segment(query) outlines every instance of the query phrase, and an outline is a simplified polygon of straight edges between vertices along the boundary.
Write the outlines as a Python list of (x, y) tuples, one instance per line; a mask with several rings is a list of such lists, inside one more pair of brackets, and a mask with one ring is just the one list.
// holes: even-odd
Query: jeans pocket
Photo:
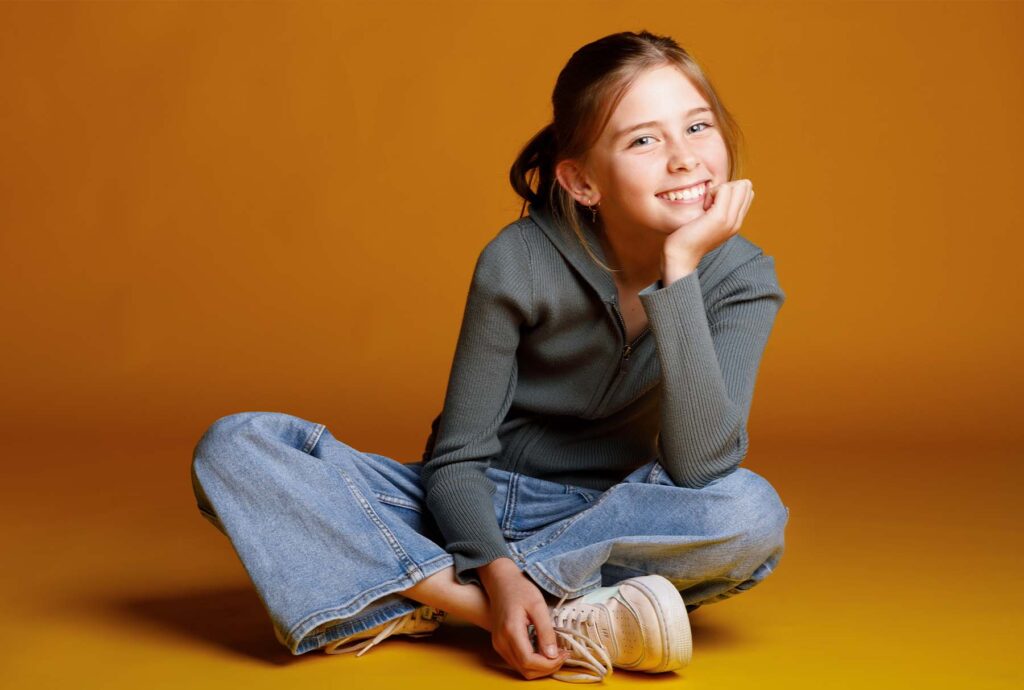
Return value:
[(506, 510), (502, 522), (502, 532), (507, 539), (518, 540), (529, 536), (544, 528), (572, 517), (587, 508), (594, 498), (577, 487), (514, 473), (509, 484), (509, 493)]

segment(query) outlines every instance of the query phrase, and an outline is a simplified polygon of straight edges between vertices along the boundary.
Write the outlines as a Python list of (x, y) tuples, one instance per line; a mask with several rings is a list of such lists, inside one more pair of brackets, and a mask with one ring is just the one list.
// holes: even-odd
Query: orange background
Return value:
[[(576, 48), (609, 32), (644, 29), (673, 36), (701, 62), (746, 134), (745, 173), (758, 193), (741, 232), (773, 256), (787, 298), (762, 365), (752, 411), (750, 467), (772, 481), (791, 510), (786, 554), (778, 571), (755, 592), (694, 613), (695, 661), (681, 676), (693, 687), (732, 687), (755, 678), (765, 687), (1012, 687), (1022, 679), (1008, 652), (1022, 633), (1018, 492), (1021, 478), (1020, 177), (1024, 7), (1018, 3), (864, 3), (349, 2), (336, 4), (58, 3), (0, 4), (0, 316), (6, 328), (0, 343), (0, 429), (5, 467), (4, 683), (78, 686), (244, 682), (253, 687), (393, 678), (395, 683), (516, 682), (479, 663), (490, 651), (482, 630), (451, 628), (444, 655), (428, 643), (395, 640), (363, 658), (291, 657), (279, 646), (229, 544), (196, 513), (187, 475), (193, 444), (216, 417), (243, 410), (276, 410), (319, 421), (353, 447), (415, 461), (441, 404), (474, 260), (485, 243), (519, 214), (507, 171), (520, 147), (550, 119), (550, 95), (558, 72)], [(420, 662), (440, 674), (424, 681)]]

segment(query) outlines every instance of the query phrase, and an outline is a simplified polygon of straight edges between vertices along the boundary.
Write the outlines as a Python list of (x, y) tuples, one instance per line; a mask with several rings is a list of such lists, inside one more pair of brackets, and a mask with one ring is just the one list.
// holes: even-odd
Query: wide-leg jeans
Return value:
[[(405, 464), (381, 455), (357, 450), (334, 437), (324, 425), (278, 412), (244, 412), (220, 418), (209, 427), (193, 450), (192, 483), (200, 513), (227, 536), (269, 614), (276, 638), (296, 655), (402, 616), (422, 605), (399, 594), (430, 575), (454, 565), (438, 527), (426, 509), (420, 480), (421, 462)], [(774, 571), (784, 550), (784, 530), (790, 512), (767, 479), (743, 467), (699, 489), (676, 486), (655, 458), (604, 492), (491, 468), (486, 471), (495, 484), (494, 512), (517, 565), (543, 590), (556, 597), (575, 597), (631, 577), (656, 573), (671, 580), (688, 606), (713, 603), (750, 589)]]

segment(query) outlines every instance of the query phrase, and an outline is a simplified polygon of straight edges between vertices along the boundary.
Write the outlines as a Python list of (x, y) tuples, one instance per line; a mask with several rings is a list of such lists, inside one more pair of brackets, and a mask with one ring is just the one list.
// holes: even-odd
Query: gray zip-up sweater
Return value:
[[(510, 554), (493, 509), (494, 483), (484, 474), (488, 465), (557, 482), (603, 490), (620, 481), (635, 468), (656, 458), (676, 485), (698, 488), (735, 470), (748, 452), (747, 421), (758, 367), (772, 326), (785, 297), (776, 278), (773, 258), (738, 233), (705, 255), (695, 271), (665, 287), (660, 279), (638, 293), (650, 325), (628, 344), (613, 277), (593, 262), (570, 230), (557, 227), (548, 210), (531, 207), (528, 215), (506, 226), (485, 246), (476, 262), (442, 410), (434, 420), (423, 456), (422, 480), (427, 504), (455, 561), (456, 578), (462, 583), (479, 582), (472, 569)], [(592, 252), (609, 263), (593, 230), (584, 227)]]

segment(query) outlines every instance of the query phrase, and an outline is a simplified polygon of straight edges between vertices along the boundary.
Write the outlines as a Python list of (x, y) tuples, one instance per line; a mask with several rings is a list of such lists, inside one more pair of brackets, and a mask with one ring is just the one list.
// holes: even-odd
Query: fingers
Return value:
[(718, 219), (728, 232), (732, 234), (739, 230), (746, 213), (752, 201), (753, 195), (752, 182), (748, 179), (739, 179), (731, 182), (723, 183), (713, 190), (714, 199), (709, 211)]
[(752, 182), (748, 179), (742, 179), (736, 181), (730, 185), (733, 192), (729, 200), (729, 206), (727, 216), (727, 227), (731, 232), (735, 233), (739, 228), (742, 223), (743, 216), (742, 212), (752, 191)]
[(745, 200), (744, 204), (740, 212), (738, 222), (741, 227), (743, 221), (752, 202), (755, 194), (752, 188)]
[(533, 657), (540, 657), (533, 650), (529, 637), (528, 631), (525, 622), (518, 624), (506, 630), (506, 636), (509, 640), (512, 652), (516, 659), (517, 665), (520, 669), (531, 669), (536, 662)]
[(539, 650), (550, 659), (556, 659), (559, 655), (556, 636), (552, 623), (551, 612), (543, 601), (530, 608), (529, 613), (536, 632)]
[(527, 627), (523, 624), (507, 631), (507, 635), (511, 640), (512, 653), (515, 659), (515, 664), (522, 674), (529, 679), (551, 674), (560, 667), (562, 658), (551, 659), (534, 651)]
[(546, 645), (558, 645), (551, 618), (551, 613), (540, 590), (520, 573), (504, 583), (499, 582), (492, 589), (492, 612), (493, 620), (492, 645), (505, 661), (527, 679), (534, 679), (552, 674), (560, 668), (568, 653), (563, 650), (552, 658), (536, 651), (531, 633), (535, 635), (542, 651)]
[(716, 195), (721, 186), (722, 185), (717, 185), (713, 186), (709, 186), (706, 191), (704, 198), (703, 209), (705, 213), (712, 207)]
[(734, 196), (735, 183), (727, 182), (719, 185), (714, 191), (714, 197), (709, 214), (716, 218), (718, 222), (723, 224), (728, 222), (729, 209), (731, 200)]
[(511, 623), (497, 630), (495, 635), (494, 646), (495, 650), (524, 677), (528, 679), (534, 679), (549, 675), (558, 670), (569, 653), (562, 650), (553, 659), (534, 651), (529, 629), (524, 615), (517, 623)]

